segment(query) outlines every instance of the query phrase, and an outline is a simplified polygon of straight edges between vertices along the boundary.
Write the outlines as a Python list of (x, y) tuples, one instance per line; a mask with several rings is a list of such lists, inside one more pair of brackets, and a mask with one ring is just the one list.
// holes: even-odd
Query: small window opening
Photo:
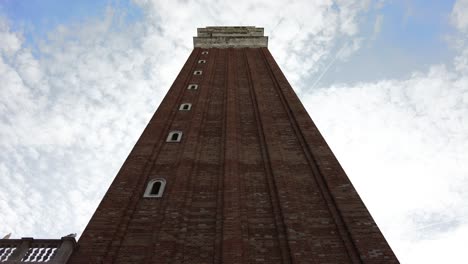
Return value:
[(205, 50), (204, 52), (203, 50), (201, 54), (205, 55), (208, 54), (208, 51)]
[(201, 70), (197, 70), (196, 72), (195, 70), (193, 74), (196, 75), (202, 75), (202, 71)]
[(182, 132), (180, 131), (171, 131), (168, 136), (166, 140), (166, 142), (180, 142), (182, 137)]
[(198, 85), (194, 84), (189, 84), (187, 88), (187, 89), (192, 90), (197, 90), (198, 89)]
[(187, 111), (191, 109), (191, 104), (189, 103), (183, 103), (185, 104), (181, 104), (179, 108), (179, 110), (183, 110)]
[(167, 182), (163, 179), (152, 179), (148, 184), (144, 194), (144, 197), (162, 197), (166, 183)]
[(158, 182), (153, 183), (150, 193), (150, 195), (155, 195), (159, 194), (162, 184), (160, 181), (156, 181)]
[(205, 64), (206, 62), (206, 60), (199, 60), (198, 63), (201, 64)]

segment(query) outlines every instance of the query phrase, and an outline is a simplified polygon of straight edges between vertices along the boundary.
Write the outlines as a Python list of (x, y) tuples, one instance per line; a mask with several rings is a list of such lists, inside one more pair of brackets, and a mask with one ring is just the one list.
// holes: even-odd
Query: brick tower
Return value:
[(397, 259), (341, 167), (268, 50), (262, 27), (208, 27), (198, 29), (198, 36), (194, 38), (194, 49), (166, 96), (123, 165), (79, 240), (79, 249), (75, 251), (69, 263), (288, 263), (398, 263)]

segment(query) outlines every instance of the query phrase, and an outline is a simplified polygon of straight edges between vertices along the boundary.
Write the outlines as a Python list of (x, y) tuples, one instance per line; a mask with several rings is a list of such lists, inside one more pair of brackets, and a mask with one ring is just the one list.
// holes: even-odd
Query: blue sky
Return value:
[[(390, 1), (379, 8), (370, 11), (363, 19), (362, 34), (374, 37), (364, 39), (363, 48), (354, 53), (351, 58), (334, 66), (332, 70), (336, 74), (331, 74), (324, 77), (324, 81), (328, 84), (341, 81), (348, 82), (371, 81), (383, 78), (409, 77), (416, 70), (424, 71), (434, 64), (446, 63), (451, 60), (456, 52), (447, 39), (452, 34), (456, 34), (450, 22), (450, 15), (454, 1)], [(380, 31), (374, 33), (376, 22), (381, 19)]]
[(62, 24), (77, 23), (82, 22), (90, 18), (103, 18), (107, 7), (112, 7), (124, 10), (128, 17), (130, 22), (133, 20), (142, 18), (142, 12), (139, 7), (128, 1), (95, 1), (89, 0), (71, 1), (67, 2), (58, 0), (29, 0), (27, 1), (1, 0), (1, 7), (2, 13), (9, 18), (14, 28), (18, 28), (22, 25), (34, 25), (33, 33), (44, 32), (48, 32), (58, 25)]
[(46, 0), (47, 1), (37, 0), (20, 1), (10, 0), (0, 0), (0, 14), (8, 18), (11, 24), (12, 29), (16, 31), (22, 31), (26, 40), (25, 44), (35, 48), (38, 40), (47, 38), (47, 34), (60, 25), (79, 24), (91, 19), (98, 19), (104, 17), (106, 10), (110, 7), (123, 11), (125, 23), (131, 23), (142, 18), (142, 14), (141, 9), (129, 1), (111, 1), (113, 0), (99, 1), (86, 0), (74, 1)]
[[(329, 74), (324, 75), (323, 82), (329, 84), (336, 82), (349, 82), (368, 81), (385, 78), (408, 76), (415, 70), (426, 70), (431, 64), (445, 63), (453, 57), (455, 52), (448, 42), (447, 37), (455, 33), (450, 21), (450, 15), (454, 1), (388, 1), (381, 4), (376, 3), (362, 19), (362, 34), (376, 35), (372, 38), (365, 40), (365, 47), (353, 54), (353, 59), (344, 61), (334, 66)], [(38, 0), (24, 1), (3, 0), (0, 11), (9, 19), (14, 30), (22, 31), (27, 40), (25, 44), (36, 48), (36, 40), (46, 38), (48, 33), (61, 25), (82, 23), (90, 19), (98, 19), (104, 16), (109, 7), (120, 11), (124, 18), (124, 23), (128, 24), (143, 20), (143, 12), (140, 7), (129, 1), (91, 1), (87, 0), (66, 2), (57, 0), (50, 0), (42, 1)], [(375, 24), (380, 16), (381, 22), (379, 33), (375, 31)]]
[(252, 25), (263, 27), (270, 38), (269, 48), (337, 157), (402, 263), (466, 263), (465, 246), (468, 242), (468, 193), (468, 157), (468, 15), (468, 0), (444, 1), (299, 0), (295, 1), (160, 1), (154, 0), (114, 1), (0, 0), (0, 146), (0, 211), (7, 212), (0, 220), (0, 235), (12, 232), (14, 237), (28, 236), (53, 238), (72, 233), (81, 233), (107, 188), (191, 51), (196, 28), (211, 25)]

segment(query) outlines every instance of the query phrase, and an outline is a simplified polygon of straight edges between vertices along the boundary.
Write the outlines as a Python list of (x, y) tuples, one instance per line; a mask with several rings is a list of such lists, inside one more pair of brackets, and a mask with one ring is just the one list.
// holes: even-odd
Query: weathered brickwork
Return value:
[[(296, 263), (399, 263), (338, 162), (308, 115), (267, 48), (224, 48), (195, 48), (166, 96), (114, 180), (79, 241), (79, 247), (69, 263)], [(148, 181), (155, 178), (164, 178), (167, 184), (162, 198), (142, 198)], [(180, 143), (166, 142), (167, 134), (173, 130), (183, 131), (183, 137)], [(178, 111), (180, 103), (192, 103), (191, 111)], [(192, 83), (199, 84), (198, 90), (188, 90), (187, 86)], [(193, 75), (194, 70), (203, 70), (202, 75)], [(202, 59), (206, 60), (205, 65), (197, 62)]]

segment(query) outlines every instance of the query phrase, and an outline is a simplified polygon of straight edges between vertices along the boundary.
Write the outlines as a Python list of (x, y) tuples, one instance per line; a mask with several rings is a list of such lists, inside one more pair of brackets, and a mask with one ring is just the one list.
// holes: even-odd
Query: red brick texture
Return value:
[[(68, 263), (268, 263), (399, 263), (341, 167), (271, 55), (267, 48), (209, 49), (208, 55), (200, 54), (203, 49), (195, 48), (166, 96), (117, 175), (80, 239), (79, 248)], [(148, 181), (155, 178), (163, 178), (168, 181), (162, 198), (142, 198)], [(184, 131), (180, 143), (165, 142), (170, 130)], [(181, 103), (192, 103), (191, 111), (178, 111)], [(189, 83), (199, 84), (198, 90), (186, 90)], [(202, 75), (193, 75), (194, 70), (203, 70)], [(205, 59), (207, 64), (198, 64), (199, 59)]]

